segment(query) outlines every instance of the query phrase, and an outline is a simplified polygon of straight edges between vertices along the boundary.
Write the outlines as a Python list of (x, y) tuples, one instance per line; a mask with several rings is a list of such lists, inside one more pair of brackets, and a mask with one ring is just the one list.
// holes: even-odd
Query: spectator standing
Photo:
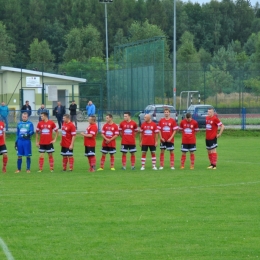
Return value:
[(73, 99), (72, 103), (71, 103), (69, 108), (70, 112), (70, 121), (73, 122), (74, 122), (76, 129), (77, 131), (77, 119), (76, 114), (77, 116), (77, 110), (76, 112), (77, 108), (77, 105)]
[(89, 101), (87, 106), (86, 107), (87, 115), (90, 116), (95, 115), (95, 106), (92, 101)]
[[(22, 115), (25, 111), (28, 115), (29, 118), (31, 116), (31, 112), (32, 110), (30, 104), (29, 106), (29, 102), (28, 99), (22, 107), (21, 110)], [(22, 122), (22, 117), (21, 120)]]
[(63, 128), (62, 127), (63, 121), (63, 116), (64, 116), (66, 112), (65, 110), (65, 106), (62, 106), (60, 101), (59, 102), (58, 100), (57, 105), (54, 109), (53, 112), (54, 116), (56, 116), (58, 123), (59, 129)]
[(42, 120), (41, 115), (43, 113), (47, 113), (49, 119), (49, 117), (48, 110), (46, 109), (44, 104), (41, 104), (41, 107), (37, 110), (37, 114), (39, 117), (39, 122)]
[(0, 113), (2, 120), (5, 124), (5, 130), (8, 131), (8, 121), (9, 109), (7, 105), (6, 106), (5, 102), (2, 102), (0, 108)]

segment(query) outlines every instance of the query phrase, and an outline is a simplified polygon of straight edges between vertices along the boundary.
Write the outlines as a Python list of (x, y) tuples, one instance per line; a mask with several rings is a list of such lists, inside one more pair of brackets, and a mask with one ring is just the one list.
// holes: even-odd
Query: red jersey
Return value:
[(159, 122), (158, 126), (157, 126), (160, 132), (161, 132), (161, 136), (165, 141), (166, 142), (170, 142), (173, 143), (174, 141), (174, 137), (169, 141), (168, 140), (172, 135), (174, 131), (178, 130), (178, 126), (176, 122), (173, 118), (165, 119), (167, 118), (162, 118)]
[(0, 145), (4, 145), (5, 143), (4, 139), (5, 127), (4, 123), (1, 121), (0, 122)]
[(189, 123), (186, 119), (183, 119), (180, 124), (179, 129), (182, 133), (182, 144), (196, 144), (196, 132), (200, 130), (199, 129), (197, 121), (192, 119)]
[(124, 121), (121, 122), (119, 126), (119, 131), (121, 131), (122, 135), (122, 139), (121, 144), (128, 145), (134, 145), (136, 144), (135, 139), (135, 134), (138, 130), (138, 126), (137, 126), (136, 122), (131, 120), (130, 122)]
[(207, 116), (206, 119), (206, 139), (209, 140), (215, 139), (217, 135), (218, 127), (222, 125), (222, 123), (219, 119), (218, 117), (214, 116), (211, 117)]
[(152, 122), (149, 123), (145, 122), (141, 125), (140, 133), (141, 131), (142, 137), (142, 145), (147, 145), (154, 146), (155, 144), (155, 136), (159, 131), (157, 127), (156, 123)]
[[(106, 125), (105, 123), (102, 129), (102, 133), (105, 137), (110, 139), (114, 136), (117, 135), (117, 136), (119, 135), (119, 131), (118, 126), (114, 123), (110, 124), (106, 123)], [(105, 147), (109, 147), (116, 148), (116, 143), (115, 139), (108, 143), (106, 143), (105, 139), (103, 139), (102, 146)]]
[(93, 136), (91, 137), (84, 137), (84, 146), (91, 147), (95, 147), (96, 145), (96, 137), (98, 130), (96, 123), (92, 123), (94, 124), (90, 124), (86, 129), (85, 134), (90, 134)]
[(66, 123), (64, 122), (62, 126), (62, 133), (61, 146), (67, 148), (69, 148), (71, 144), (72, 138), (74, 136), (76, 136), (76, 130), (75, 126), (72, 122)]
[(56, 127), (56, 125), (53, 121), (49, 120), (47, 122), (43, 121), (40, 121), (37, 125), (36, 132), (39, 133), (40, 133), (40, 137), (39, 144), (42, 145), (46, 145), (50, 144), (53, 139), (52, 134), (53, 136), (53, 131), (58, 131), (58, 127)]

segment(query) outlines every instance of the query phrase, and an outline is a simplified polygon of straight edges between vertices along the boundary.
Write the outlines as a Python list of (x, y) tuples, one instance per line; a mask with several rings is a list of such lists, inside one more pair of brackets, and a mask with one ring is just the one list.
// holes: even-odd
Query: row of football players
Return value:
[[(141, 163), (142, 165), (141, 170), (145, 170), (146, 156), (148, 150), (150, 150), (152, 159), (152, 169), (157, 171), (156, 162), (156, 148), (160, 140), (160, 170), (164, 168), (164, 158), (165, 150), (169, 151), (170, 155), (170, 168), (174, 171), (174, 136), (178, 130), (182, 132), (182, 144), (181, 149), (182, 153), (181, 160), (181, 169), (185, 168), (186, 153), (190, 151), (190, 169), (194, 169), (196, 145), (196, 133), (199, 129), (196, 121), (192, 119), (191, 115), (188, 112), (185, 119), (181, 121), (180, 126), (177, 125), (175, 120), (170, 117), (170, 110), (166, 107), (164, 111), (164, 116), (157, 125), (152, 121), (149, 114), (145, 115), (144, 122), (140, 128), (139, 143), (142, 153)], [(132, 120), (130, 112), (124, 112), (124, 119), (119, 126), (113, 122), (113, 116), (110, 114), (106, 115), (106, 122), (102, 128), (102, 142), (100, 166), (97, 171), (103, 171), (107, 154), (110, 154), (110, 169), (115, 170), (114, 166), (116, 149), (116, 138), (121, 135), (122, 169), (126, 170), (127, 152), (130, 152), (131, 169), (135, 170), (136, 135), (138, 128), (137, 124)], [(58, 135), (58, 129), (53, 121), (49, 120), (47, 114), (43, 112), (41, 116), (42, 121), (39, 122), (36, 129), (36, 144), (39, 148), (39, 173), (43, 170), (45, 151), (48, 155), (48, 159), (51, 173), (54, 169), (54, 161), (53, 154), (54, 150), (53, 143), (55, 143)], [(31, 137), (34, 133), (34, 126), (28, 119), (27, 113), (22, 113), (22, 121), (17, 124), (17, 137), (15, 146), (18, 154), (16, 174), (20, 172), (22, 167), (22, 157), (26, 156), (26, 171), (30, 173), (31, 157), (32, 153), (31, 148)], [(206, 146), (210, 163), (208, 169), (216, 169), (217, 157), (217, 140), (221, 135), (224, 129), (224, 125), (220, 121), (214, 114), (214, 110), (209, 110), (206, 119)], [(66, 113), (63, 118), (61, 145), (61, 150), (63, 171), (67, 171), (67, 164), (70, 172), (73, 170), (74, 164), (73, 150), (76, 133), (75, 125), (70, 120), (70, 116)], [(96, 157), (95, 155), (96, 137), (98, 132), (95, 115), (88, 118), (89, 124), (85, 132), (80, 133), (84, 138), (85, 154), (88, 159), (90, 172), (96, 171)], [(8, 159), (5, 141), (4, 124), (0, 123), (0, 153), (3, 154), (3, 166), (2, 170), (5, 174)], [(217, 131), (220, 126), (220, 132)]]

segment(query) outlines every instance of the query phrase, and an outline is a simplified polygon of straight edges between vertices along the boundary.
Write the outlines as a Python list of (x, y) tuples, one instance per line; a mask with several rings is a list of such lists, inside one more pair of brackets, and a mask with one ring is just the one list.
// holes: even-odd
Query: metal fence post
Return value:
[(242, 109), (241, 117), (242, 115), (241, 120), (241, 129), (244, 130), (246, 129), (246, 109), (244, 106)]

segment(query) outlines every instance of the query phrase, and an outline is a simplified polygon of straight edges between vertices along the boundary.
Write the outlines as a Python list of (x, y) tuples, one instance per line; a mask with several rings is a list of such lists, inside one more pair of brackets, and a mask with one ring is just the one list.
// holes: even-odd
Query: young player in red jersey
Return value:
[(196, 134), (199, 130), (198, 124), (197, 121), (193, 120), (191, 114), (187, 112), (185, 119), (182, 120), (180, 124), (179, 129), (182, 133), (182, 144), (181, 149), (182, 153), (181, 160), (181, 169), (184, 169), (186, 158), (186, 154), (189, 150), (190, 154), (190, 169), (194, 170), (195, 156), (194, 152), (196, 151)]
[(93, 115), (88, 117), (89, 126), (86, 129), (85, 133), (83, 132), (82, 131), (81, 135), (84, 136), (85, 155), (87, 158), (88, 156), (89, 165), (90, 167), (89, 172), (94, 172), (96, 168), (95, 169), (96, 165), (95, 148), (96, 144), (96, 137), (98, 130), (96, 123), (96, 117)]
[(6, 173), (6, 168), (8, 160), (6, 144), (5, 143), (6, 136), (5, 133), (6, 129), (5, 131), (5, 126), (3, 122), (1, 120), (0, 122), (0, 155), (3, 155), (3, 163), (2, 172), (5, 173)]
[(101, 152), (102, 152), (101, 162), (100, 163), (100, 168), (97, 170), (100, 171), (104, 169), (104, 167), (106, 156), (106, 154), (109, 153), (110, 155), (110, 168), (111, 170), (115, 170), (114, 165), (114, 155), (116, 152), (116, 142), (115, 140), (119, 134), (118, 126), (114, 123), (113, 122), (113, 117), (111, 114), (107, 114), (106, 117), (106, 125), (105, 123), (102, 129), (102, 135), (103, 139)]
[(74, 166), (74, 162), (73, 151), (74, 143), (76, 136), (76, 129), (74, 124), (70, 120), (70, 116), (67, 114), (66, 113), (63, 117), (62, 133), (61, 146), (61, 154), (63, 157), (63, 171), (66, 171), (67, 167), (67, 163), (69, 162), (69, 170), (72, 171)]
[[(39, 171), (37, 172), (42, 172), (43, 168), (44, 160), (44, 153), (47, 152), (49, 160), (50, 170), (52, 173), (54, 169), (54, 161), (53, 154), (54, 150), (53, 143), (55, 143), (58, 135), (58, 128), (57, 128), (55, 123), (52, 121), (48, 119), (48, 113), (46, 112), (42, 112), (41, 115), (41, 121), (37, 124), (36, 133), (36, 146), (39, 147), (40, 156), (39, 159)], [(53, 140), (53, 137), (53, 131), (55, 132), (55, 136)], [(40, 139), (38, 142), (38, 134), (40, 134)]]
[(131, 169), (134, 170), (135, 168), (135, 159), (136, 145), (135, 136), (138, 130), (138, 127), (135, 121), (131, 120), (131, 113), (129, 112), (125, 112), (124, 115), (124, 121), (121, 122), (119, 126), (119, 131), (120, 135), (122, 138), (121, 142), (122, 162), (122, 169), (126, 171), (126, 155), (128, 151), (128, 149), (131, 154)]
[(141, 170), (145, 170), (146, 154), (149, 148), (151, 153), (152, 161), (152, 168), (153, 170), (157, 170), (156, 165), (156, 153), (155, 155), (158, 138), (158, 133), (159, 131), (157, 127), (156, 123), (152, 122), (151, 117), (148, 113), (144, 117), (144, 122), (141, 126), (140, 133), (140, 144), (142, 151), (142, 156), (141, 163), (142, 165)]
[[(217, 142), (217, 138), (219, 138), (224, 130), (224, 126), (220, 120), (214, 114), (214, 109), (209, 109), (208, 111), (208, 115), (206, 118), (206, 148), (208, 151), (208, 156), (210, 163), (210, 165), (206, 168), (211, 169), (216, 169), (217, 159), (217, 153), (216, 149), (218, 145)], [(220, 126), (220, 131), (218, 134), (218, 129)]]
[(160, 156), (160, 165), (159, 170), (162, 170), (164, 167), (164, 154), (166, 149), (171, 152), (170, 153), (170, 166), (173, 171), (174, 169), (174, 136), (178, 128), (176, 121), (172, 118), (170, 116), (170, 109), (165, 107), (164, 111), (164, 115), (165, 117), (160, 120), (158, 125), (160, 140), (160, 147), (161, 151)]

